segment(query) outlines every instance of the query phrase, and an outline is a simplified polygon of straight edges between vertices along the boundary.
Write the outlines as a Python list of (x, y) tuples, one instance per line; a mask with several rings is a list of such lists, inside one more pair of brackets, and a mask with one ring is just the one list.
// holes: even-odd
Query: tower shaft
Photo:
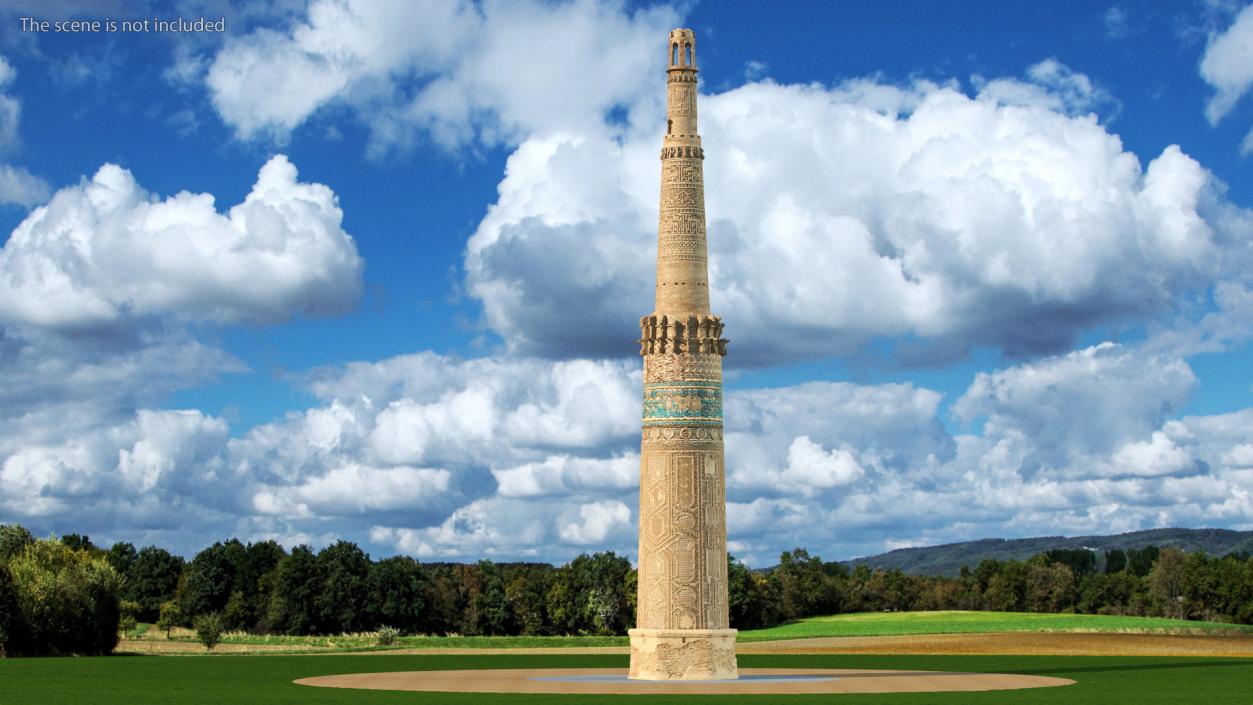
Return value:
[(736, 678), (735, 631), (728, 627), (725, 479), (722, 425), (722, 357), (727, 352), (721, 320), (710, 313), (703, 183), (703, 152), (697, 128), (695, 42), (692, 30), (678, 29), (670, 33), (667, 130), (661, 153), (661, 191), (655, 312), (641, 319), (641, 353), (644, 363), (644, 394), (640, 492), (637, 627), (631, 631), (631, 678), (662, 680), (700, 680)]

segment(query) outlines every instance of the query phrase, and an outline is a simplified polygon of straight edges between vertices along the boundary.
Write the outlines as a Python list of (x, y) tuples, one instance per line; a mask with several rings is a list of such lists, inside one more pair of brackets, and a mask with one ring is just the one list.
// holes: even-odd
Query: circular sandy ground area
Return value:
[(1017, 674), (849, 669), (740, 669), (741, 679), (736, 681), (628, 681), (622, 669), (487, 669), (364, 673), (312, 677), (295, 680), (296, 684), (321, 687), (403, 691), (591, 694), (790, 694), (922, 692), (987, 691), (1050, 687), (1074, 684), (1070, 679)]

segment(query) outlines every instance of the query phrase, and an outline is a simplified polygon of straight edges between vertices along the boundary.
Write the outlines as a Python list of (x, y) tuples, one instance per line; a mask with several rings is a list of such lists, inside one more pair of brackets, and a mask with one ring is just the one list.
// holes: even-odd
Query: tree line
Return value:
[[(235, 539), (212, 544), (187, 561), (156, 545), (138, 549), (125, 541), (98, 548), (85, 535), (69, 534), (56, 539), (37, 539), (19, 525), (0, 526), (0, 652), (12, 655), (59, 653), (108, 653), (116, 645), (118, 629), (146, 621), (168, 630), (210, 615), (226, 629), (263, 634), (311, 635), (374, 631), (385, 625), (404, 634), (517, 635), (622, 635), (635, 621), (636, 575), (627, 558), (608, 552), (581, 555), (562, 567), (541, 563), (426, 563), (402, 556), (373, 560), (353, 542), (340, 541), (319, 550), (300, 545), (289, 551), (273, 541), (245, 543)], [(923, 576), (825, 561), (801, 548), (782, 553), (774, 568), (753, 570), (731, 557), (728, 566), (730, 623), (738, 629), (761, 628), (809, 616), (865, 611), (980, 610), (1121, 614), (1253, 623), (1253, 557), (1235, 554), (1217, 558), (1166, 547), (1098, 554), (1085, 550), (1048, 551), (1023, 562), (986, 560), (955, 578)]]
[(1202, 552), (1185, 553), (1176, 548), (1151, 546), (1140, 549), (1107, 551), (1102, 555), (1083, 549), (1045, 551), (1027, 560), (984, 560), (973, 568), (963, 567), (958, 577), (921, 576), (860, 565), (850, 571), (842, 563), (826, 562), (802, 549), (783, 553), (778, 567), (754, 572), (732, 560), (730, 571), (731, 625), (752, 629), (808, 616), (867, 611), (972, 610), (1155, 616), (1253, 625), (1253, 557), (1243, 553), (1214, 558)]

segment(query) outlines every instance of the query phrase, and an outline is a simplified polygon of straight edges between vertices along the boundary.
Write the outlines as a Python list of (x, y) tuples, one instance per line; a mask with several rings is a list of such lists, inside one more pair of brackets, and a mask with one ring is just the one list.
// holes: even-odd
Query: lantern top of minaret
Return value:
[(671, 30), (669, 37), (668, 71), (691, 71), (695, 73), (698, 69), (696, 63), (695, 36), (693, 30), (686, 28), (678, 28)]

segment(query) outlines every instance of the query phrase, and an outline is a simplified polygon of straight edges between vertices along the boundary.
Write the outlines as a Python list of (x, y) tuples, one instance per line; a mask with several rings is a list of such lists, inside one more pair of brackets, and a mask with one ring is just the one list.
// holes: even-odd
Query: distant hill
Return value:
[(904, 548), (877, 555), (846, 561), (848, 567), (867, 565), (873, 568), (898, 569), (911, 574), (957, 576), (962, 566), (974, 567), (983, 559), (1024, 560), (1047, 550), (1088, 548), (1098, 551), (1098, 560), (1103, 564), (1102, 552), (1114, 549), (1137, 549), (1149, 546), (1175, 547), (1188, 552), (1203, 551), (1217, 557), (1233, 552), (1253, 553), (1253, 531), (1243, 532), (1219, 529), (1184, 529), (1168, 528), (1133, 532), (1108, 536), (1044, 537), (1017, 539), (988, 539), (926, 547)]

